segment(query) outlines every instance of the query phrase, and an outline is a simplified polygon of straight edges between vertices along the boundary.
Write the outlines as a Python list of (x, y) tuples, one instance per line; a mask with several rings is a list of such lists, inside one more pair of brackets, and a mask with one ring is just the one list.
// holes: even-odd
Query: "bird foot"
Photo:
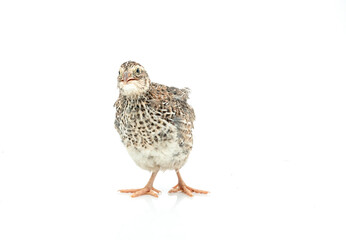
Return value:
[(186, 194), (191, 197), (193, 197), (192, 191), (193, 192), (202, 194), (206, 194), (209, 193), (208, 191), (200, 190), (192, 188), (188, 186), (184, 183), (178, 183), (177, 185), (172, 188), (169, 192), (169, 193), (173, 193), (180, 192), (180, 191)]
[(139, 189), (130, 189), (118, 190), (122, 193), (134, 193), (131, 196), (132, 198), (144, 195), (150, 195), (156, 197), (158, 197), (159, 196), (155, 193), (159, 193), (161, 192), (153, 187), (147, 187), (146, 185), (146, 187)]

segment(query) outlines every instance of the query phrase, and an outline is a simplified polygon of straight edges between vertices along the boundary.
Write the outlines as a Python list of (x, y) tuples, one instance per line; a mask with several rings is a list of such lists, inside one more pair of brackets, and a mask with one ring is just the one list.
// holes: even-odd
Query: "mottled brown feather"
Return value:
[[(128, 137), (119, 126), (124, 122), (123, 116), (127, 114), (125, 110), (129, 111), (129, 109), (137, 111), (142, 110), (142, 111), (149, 110), (154, 114), (156, 118), (161, 119), (177, 127), (179, 139), (182, 145), (186, 143), (192, 143), (192, 136), (193, 122), (195, 118), (194, 110), (187, 102), (189, 91), (188, 89), (181, 89), (173, 87), (168, 87), (164, 85), (151, 82), (149, 90), (146, 94), (135, 99), (120, 95), (114, 105), (117, 109), (115, 123), (115, 127), (121, 136), (123, 141)], [(137, 138), (141, 136), (141, 131), (136, 137)], [(146, 120), (144, 115), (144, 122)], [(137, 116), (143, 117), (139, 115)]]

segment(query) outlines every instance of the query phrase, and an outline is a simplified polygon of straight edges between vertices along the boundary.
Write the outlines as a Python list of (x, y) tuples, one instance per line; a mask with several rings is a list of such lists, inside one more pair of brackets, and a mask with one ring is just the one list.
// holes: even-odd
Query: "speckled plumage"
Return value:
[(120, 135), (123, 142), (132, 157), (139, 166), (147, 170), (153, 170), (180, 169), (185, 162), (192, 148), (193, 140), (192, 134), (193, 124), (195, 117), (194, 110), (187, 102), (189, 91), (187, 88), (181, 89), (170, 87), (155, 83), (150, 83), (150, 87), (146, 93), (134, 96), (126, 96), (120, 93), (119, 97), (115, 104), (116, 112), (115, 127)]
[(183, 181), (180, 175), (179, 170), (186, 162), (192, 148), (193, 142), (193, 138), (192, 133), (195, 116), (193, 108), (187, 102), (189, 91), (187, 88), (181, 89), (151, 82), (147, 73), (141, 65), (133, 61), (129, 61), (122, 64), (119, 71), (118, 82), (118, 87), (120, 91), (119, 96), (114, 105), (116, 107), (115, 126), (129, 154), (139, 167), (154, 172), (147, 185), (141, 189), (135, 189), (119, 190), (122, 192), (131, 192), (133, 197), (139, 196), (145, 194), (149, 194), (157, 197), (156, 192), (160, 192), (153, 187), (153, 182), (159, 170), (164, 170), (171, 169), (176, 171), (178, 178), (178, 185), (169, 192), (182, 191), (192, 197), (192, 192), (203, 193), (208, 193), (205, 191), (199, 190), (188, 187)]

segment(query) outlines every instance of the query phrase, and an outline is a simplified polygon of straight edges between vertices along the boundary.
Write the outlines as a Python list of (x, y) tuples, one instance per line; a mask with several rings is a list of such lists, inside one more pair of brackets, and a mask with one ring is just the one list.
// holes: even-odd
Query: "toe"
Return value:
[(131, 197), (133, 198), (138, 197), (144, 195), (150, 195), (155, 197), (159, 197), (158, 196), (153, 189), (146, 187), (142, 189), (139, 189), (132, 194)]
[(134, 193), (138, 191), (139, 190), (141, 189), (124, 189), (122, 190), (118, 190), (119, 192), (124, 193)]
[(152, 190), (150, 190), (147, 194), (155, 197), (158, 198), (158, 195)]
[(210, 192), (207, 191), (196, 189), (189, 187), (187, 187), (190, 191), (201, 194), (207, 194)]
[(137, 190), (139, 191), (133, 192), (135, 193), (130, 196), (132, 197), (137, 197), (145, 194), (150, 191), (150, 189), (144, 188), (142, 189)]
[(183, 192), (188, 195), (188, 196), (193, 197), (193, 195), (191, 191), (189, 190), (190, 189), (185, 186), (183, 186)]
[(175, 193), (181, 190), (180, 188), (173, 188), (168, 192), (171, 193)]
[(173, 187), (169, 192), (169, 193), (173, 193), (180, 192), (180, 191), (188, 195), (188, 196), (193, 197), (193, 192), (203, 194), (207, 194), (210, 192), (206, 191), (192, 188), (188, 186), (184, 183), (179, 184)]

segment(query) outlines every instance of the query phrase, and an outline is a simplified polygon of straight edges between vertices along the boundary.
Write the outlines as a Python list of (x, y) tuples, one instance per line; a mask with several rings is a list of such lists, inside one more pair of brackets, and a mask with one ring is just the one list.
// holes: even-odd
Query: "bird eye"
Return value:
[(140, 69), (138, 67), (136, 70), (137, 73), (140, 73)]
[(120, 76), (120, 71), (118, 72), (119, 74)]

